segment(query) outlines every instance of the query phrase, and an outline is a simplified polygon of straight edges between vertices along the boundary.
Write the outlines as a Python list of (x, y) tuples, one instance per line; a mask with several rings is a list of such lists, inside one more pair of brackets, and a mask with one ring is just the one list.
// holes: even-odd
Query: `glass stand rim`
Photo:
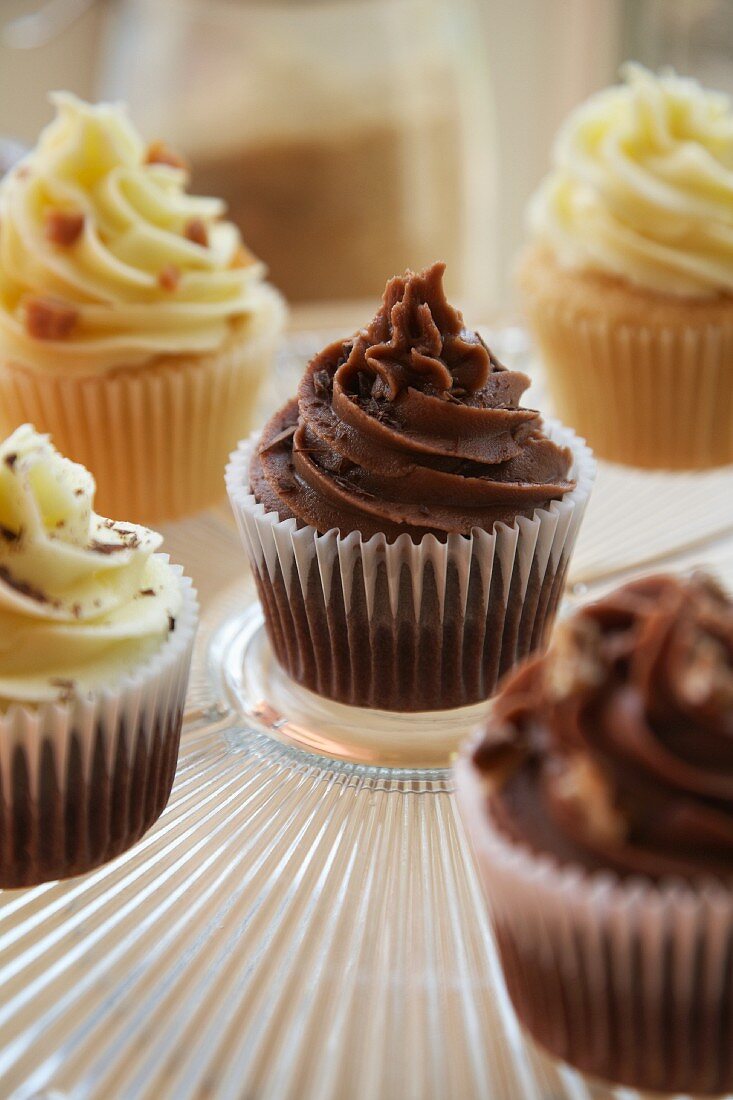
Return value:
[(267, 639), (262, 611), (256, 598), (242, 612), (227, 619), (212, 636), (208, 649), (208, 670), (218, 693), (245, 724), (281, 743), (319, 759), (330, 766), (347, 766), (377, 772), (390, 772), (412, 778), (419, 776), (434, 779), (447, 779), (459, 746), (486, 716), (490, 705), (488, 701), (449, 711), (398, 713), (347, 706), (318, 696), (292, 681), (277, 663)]

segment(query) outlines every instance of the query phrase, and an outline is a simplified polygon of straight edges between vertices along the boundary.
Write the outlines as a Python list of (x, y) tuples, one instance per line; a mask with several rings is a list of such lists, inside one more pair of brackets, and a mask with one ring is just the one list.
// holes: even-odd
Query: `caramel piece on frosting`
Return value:
[(208, 247), (209, 243), (208, 231), (205, 222), (200, 218), (192, 218), (186, 224), (184, 231), (185, 237), (190, 241), (202, 247)]
[(181, 278), (181, 270), (174, 264), (167, 264), (160, 272), (158, 276), (159, 285), (165, 290), (173, 292), (177, 289)]
[(69, 335), (74, 328), (78, 318), (78, 310), (64, 300), (49, 295), (45, 296), (29, 296), (24, 303), (26, 329), (31, 337), (41, 340), (59, 340)]
[(186, 160), (172, 149), (163, 141), (155, 141), (150, 144), (146, 152), (145, 159), (145, 164), (161, 164), (188, 171), (189, 166)]
[(44, 230), (46, 238), (53, 243), (65, 247), (69, 247), (77, 241), (83, 231), (85, 218), (83, 212), (48, 209), (44, 215)]

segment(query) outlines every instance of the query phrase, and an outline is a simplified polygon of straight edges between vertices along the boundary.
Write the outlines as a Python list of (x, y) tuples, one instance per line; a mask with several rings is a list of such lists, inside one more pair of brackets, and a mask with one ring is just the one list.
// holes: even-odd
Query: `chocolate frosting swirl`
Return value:
[(393, 278), (387, 285), (381, 307), (371, 323), (351, 339), (330, 344), (310, 363), (300, 384), (297, 402), (289, 402), (267, 425), (251, 469), (252, 489), (258, 499), (285, 519), (293, 516), (323, 532), (336, 527), (344, 535), (356, 530), (367, 538), (380, 531), (392, 539), (406, 532), (418, 538), (429, 532), (443, 538), (450, 532), (469, 534), (474, 527), (490, 530), (496, 521), (513, 522), (518, 515), (530, 516), (575, 487), (569, 476), (572, 455), (545, 436), (539, 414), (518, 404), (530, 381), (523, 373), (506, 369), (494, 358), (478, 334), (465, 328), (461, 314), (447, 302), (442, 285), (444, 265), (437, 263), (422, 273)]
[(498, 822), (535, 847), (591, 867), (610, 867), (623, 874), (638, 872), (657, 878), (673, 873), (687, 877), (706, 872), (725, 877), (733, 875), (733, 601), (707, 576), (696, 574), (686, 580), (662, 575), (630, 583), (559, 626), (550, 651), (512, 675), (497, 699), (487, 735), (473, 758), (495, 785), (490, 801)]

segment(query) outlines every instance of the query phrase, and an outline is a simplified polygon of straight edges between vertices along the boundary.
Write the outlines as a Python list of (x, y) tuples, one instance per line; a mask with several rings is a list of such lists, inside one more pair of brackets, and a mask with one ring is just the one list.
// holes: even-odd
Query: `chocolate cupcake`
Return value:
[(559, 424), (544, 426), (538, 413), (519, 404), (530, 379), (499, 364), (477, 334), (465, 328), (461, 314), (446, 302), (442, 286), (444, 265), (436, 264), (424, 272), (391, 279), (374, 321), (351, 338), (328, 345), (308, 366), (297, 395), (268, 422), (260, 438), (241, 443), (226, 472), (229, 494), (252, 565), (274, 654), (292, 678), (314, 692), (343, 703), (397, 711), (435, 710), (469, 704), (490, 696), (498, 677), (519, 658), (542, 644), (557, 607), (570, 554), (591, 487), (595, 467), (587, 447)]
[(132, 846), (159, 816), (167, 803), (174, 777), (197, 614), (196, 598), (189, 580), (159, 552), (162, 536), (137, 525), (104, 519), (93, 512), (95, 481), (85, 469), (62, 457), (44, 437), (25, 424), (0, 445), (0, 873), (0, 888), (27, 886), (88, 871)]
[(460, 760), (457, 771), (459, 803), (483, 877), (509, 991), (521, 1021), (541, 1045), (586, 1073), (640, 1089), (715, 1095), (733, 1090), (733, 601), (708, 577), (696, 575), (688, 579), (660, 576), (635, 581), (585, 609), (559, 627), (549, 651), (518, 668), (499, 692), (482, 739)]

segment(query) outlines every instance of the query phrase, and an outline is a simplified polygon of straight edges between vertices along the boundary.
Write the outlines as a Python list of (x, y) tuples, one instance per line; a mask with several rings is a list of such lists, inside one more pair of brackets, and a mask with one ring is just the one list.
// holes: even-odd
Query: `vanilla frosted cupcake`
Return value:
[(84, 468), (62, 457), (45, 437), (26, 424), (0, 445), (0, 789), (0, 887), (12, 887), (77, 874), (113, 857), (136, 841), (163, 811), (173, 782), (197, 612), (191, 584), (159, 551), (161, 536), (141, 526), (104, 519), (93, 512), (95, 480)]
[(631, 63), (623, 69), (624, 83), (595, 95), (570, 116), (554, 143), (554, 168), (530, 203), (529, 220), (534, 242), (521, 261), (519, 280), (532, 329), (546, 364), (558, 414), (585, 436), (601, 457), (642, 466), (677, 468), (711, 466), (733, 462), (733, 112), (728, 98), (671, 73), (657, 76)]
[(283, 301), (264, 280), (264, 268), (244, 249), (237, 228), (223, 219), (223, 202), (186, 194), (188, 175), (183, 163), (162, 145), (146, 146), (119, 105), (89, 105), (68, 94), (55, 94), (56, 119), (41, 133), (36, 149), (1, 182), (0, 193), (0, 426), (7, 432), (28, 419), (51, 433), (62, 450), (94, 471), (102, 509), (148, 521), (181, 515), (207, 506), (219, 496), (225, 458), (249, 425), (256, 394), (269, 366), (283, 319)]

